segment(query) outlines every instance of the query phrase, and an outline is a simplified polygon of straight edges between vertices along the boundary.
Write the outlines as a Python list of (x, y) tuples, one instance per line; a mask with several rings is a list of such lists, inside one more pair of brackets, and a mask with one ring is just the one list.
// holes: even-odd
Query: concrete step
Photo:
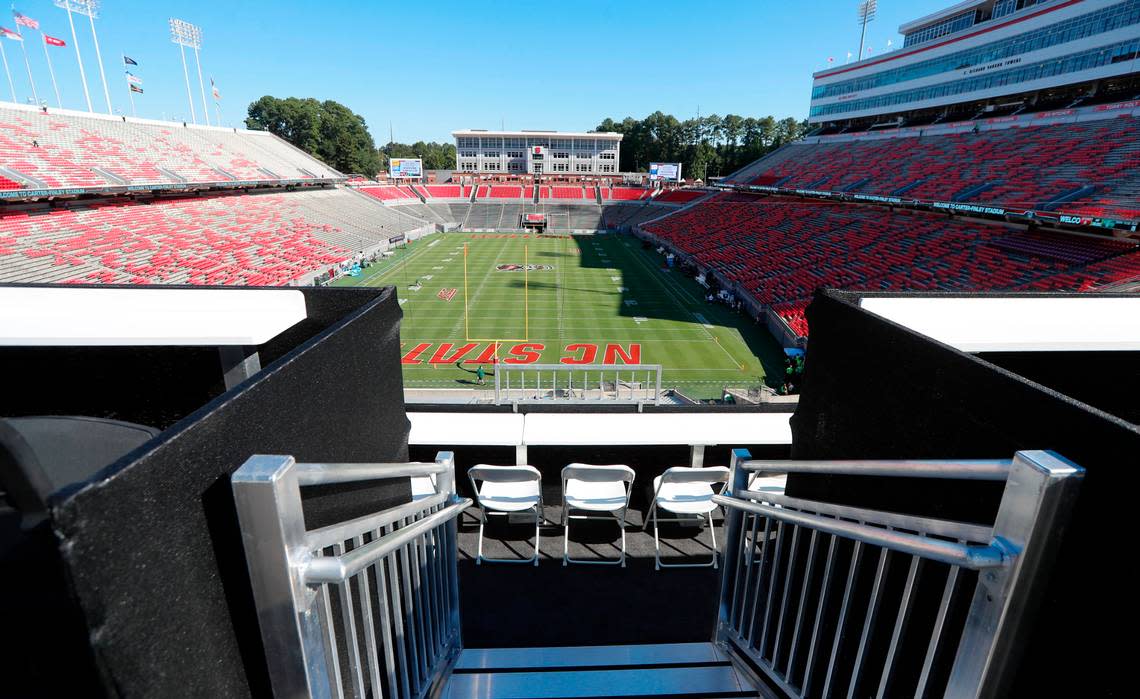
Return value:
[(710, 643), (531, 648), (467, 649), (463, 651), (442, 696), (449, 699), (511, 699), (619, 697), (758, 697), (756, 690), (738, 674), (726, 656)]

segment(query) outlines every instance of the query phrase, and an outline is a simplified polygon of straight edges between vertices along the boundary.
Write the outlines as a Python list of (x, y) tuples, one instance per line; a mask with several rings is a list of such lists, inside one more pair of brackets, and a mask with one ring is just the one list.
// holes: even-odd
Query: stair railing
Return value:
[[(747, 450), (733, 452), (730, 490), (714, 499), (726, 508), (726, 544), (716, 641), (762, 682), (794, 697), (867, 696), (1001, 696), (1008, 688), (1036, 596), (1045, 580), (1085, 471), (1050, 451), (1023, 451), (1006, 461), (869, 461), (857, 462), (751, 461)], [(994, 525), (990, 526), (813, 501), (748, 488), (753, 475), (777, 472), (827, 477), (867, 476), (880, 480), (924, 478), (1005, 482)]]
[[(472, 502), (456, 496), (453, 453), (440, 452), (434, 463), (368, 464), (299, 464), (290, 456), (253, 456), (232, 476), (232, 485), (274, 694), (278, 697), (391, 697), (419, 699), (438, 689), (461, 650), (457, 565), (456, 519)], [(399, 506), (314, 529), (306, 529), (302, 507), (301, 487), (408, 477), (432, 485), (431, 493)]]

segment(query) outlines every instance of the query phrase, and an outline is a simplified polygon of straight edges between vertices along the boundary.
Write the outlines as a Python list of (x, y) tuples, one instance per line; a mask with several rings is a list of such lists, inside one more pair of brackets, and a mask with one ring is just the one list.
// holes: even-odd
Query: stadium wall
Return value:
[[(409, 423), (405, 415), (399, 357), (400, 311), (392, 288), (304, 289), (307, 318), (259, 348), (264, 370), (231, 390), (224, 390), (217, 350), (209, 347), (0, 348), (0, 367), (28, 377), (26, 389), (0, 392), (0, 414), (112, 416), (165, 430), (90, 479), (54, 494), (49, 517), (28, 544), (36, 546), (34, 572), (0, 578), (0, 611), (17, 641), (4, 654), (5, 696), (268, 697), (272, 695), (229, 477), (252, 453), (289, 454), (309, 462), (402, 462), (408, 459)], [(410, 486), (406, 480), (304, 489), (307, 528), (327, 525), (333, 517), (354, 516), (410, 500)], [(91, 658), (59, 654), (77, 634), (91, 647)], [(0, 567), (9, 570), (11, 550), (0, 551)], [(359, 361), (366, 346), (368, 362)]]
[[(1107, 375), (1082, 388), (1081, 400), (1063, 392), (1084, 374), (1101, 372), (1095, 352), (1055, 358), (1051, 369), (1035, 369), (1033, 378), (1019, 375), (982, 357), (965, 353), (859, 308), (860, 294), (826, 290), (817, 293), (807, 313), (813, 331), (799, 406), (792, 419), (792, 459), (944, 459), (1007, 458), (1021, 449), (1052, 449), (1088, 470), (1073, 515), (1048, 581), (1012, 687), (1002, 696), (1114, 696), (1126, 693), (1131, 648), (1104, 630), (1104, 620), (1122, 617), (1121, 601), (1135, 598), (1131, 576), (1123, 575), (1119, 534), (1130, 531), (1138, 478), (1130, 460), (1140, 449), (1140, 426), (1093, 406), (1117, 404), (1134, 396), (1135, 376)], [(884, 486), (875, 479), (791, 477), (788, 484), (789, 496), (963, 521), (992, 522), (1001, 493), (1001, 484), (912, 480)], [(1014, 352), (1004, 364), (1017, 369), (1043, 362)], [(1075, 375), (1056, 385), (1037, 383), (1063, 370)], [(1058, 671), (1057, 648), (1065, 648), (1063, 666), (1080, 672)], [(1135, 352), (1118, 354), (1135, 367)], [(1114, 372), (1119, 363), (1103, 368)]]

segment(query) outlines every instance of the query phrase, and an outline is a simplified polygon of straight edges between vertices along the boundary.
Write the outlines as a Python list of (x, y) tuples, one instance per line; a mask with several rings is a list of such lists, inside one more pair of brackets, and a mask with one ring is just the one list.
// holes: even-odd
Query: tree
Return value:
[(344, 173), (356, 173), (372, 177), (379, 171), (381, 162), (364, 119), (342, 104), (331, 100), (322, 102), (312, 98), (280, 98), (265, 96), (249, 105), (246, 126), (254, 130), (267, 130)]
[(756, 118), (729, 114), (722, 118), (716, 114), (682, 121), (658, 111), (640, 120), (628, 117), (619, 122), (607, 117), (595, 128), (594, 132), (615, 132), (623, 135), (620, 168), (623, 172), (645, 172), (651, 162), (682, 162), (685, 166), (684, 172), (692, 178), (703, 179), (729, 174), (785, 144), (801, 138), (808, 130), (807, 122), (788, 118), (778, 121), (772, 116)]
[(419, 141), (413, 144), (389, 143), (380, 149), (379, 156), (384, 165), (390, 158), (422, 158), (424, 170), (449, 170), (454, 168), (456, 164), (456, 149), (454, 143), (443, 143)]

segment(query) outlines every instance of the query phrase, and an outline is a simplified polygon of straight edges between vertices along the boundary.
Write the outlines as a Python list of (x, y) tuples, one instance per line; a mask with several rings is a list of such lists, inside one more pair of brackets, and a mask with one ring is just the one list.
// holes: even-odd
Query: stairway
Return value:
[(699, 697), (704, 699), (761, 696), (712, 643), (686, 643), (681, 644), (536, 648), (464, 649), (440, 699), (512, 699), (626, 697)]

